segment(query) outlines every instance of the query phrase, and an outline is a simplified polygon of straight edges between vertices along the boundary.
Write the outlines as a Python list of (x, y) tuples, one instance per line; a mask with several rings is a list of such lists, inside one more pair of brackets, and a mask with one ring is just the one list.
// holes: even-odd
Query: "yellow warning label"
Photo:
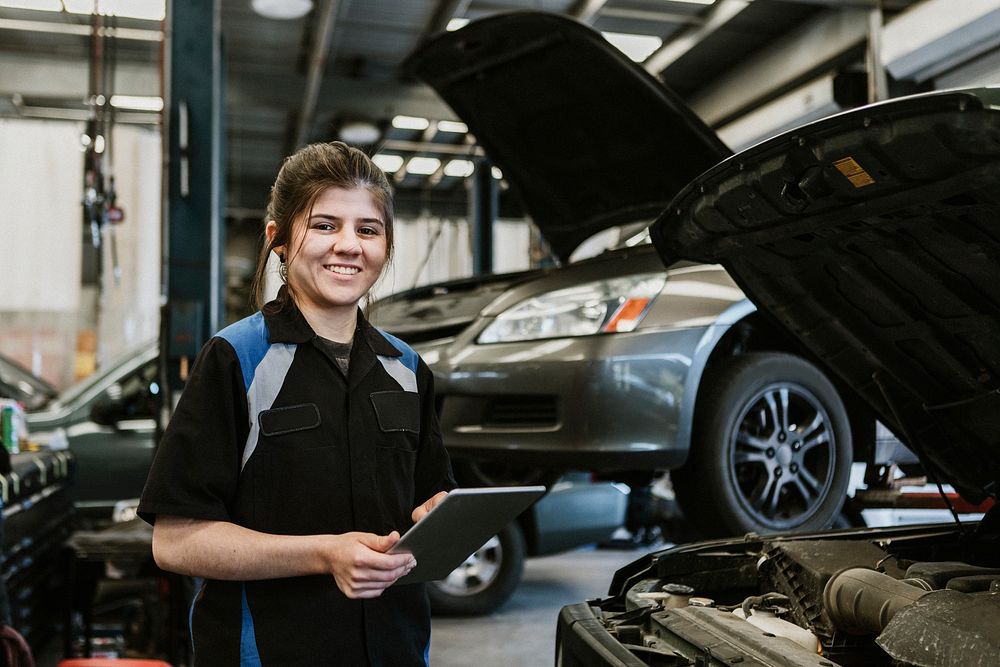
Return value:
[(858, 163), (853, 157), (845, 157), (832, 163), (852, 184), (857, 189), (876, 182)]

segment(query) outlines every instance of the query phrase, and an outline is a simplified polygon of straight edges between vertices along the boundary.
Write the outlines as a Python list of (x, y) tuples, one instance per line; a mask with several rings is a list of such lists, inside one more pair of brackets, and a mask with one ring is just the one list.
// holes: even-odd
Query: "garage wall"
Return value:
[(115, 279), (111, 254), (111, 230), (106, 230), (104, 247), (104, 278), (99, 305), (97, 362), (112, 359), (157, 337), (159, 326), (159, 305), (161, 266), (161, 135), (157, 129), (138, 126), (118, 126), (115, 131), (114, 155), (118, 204), (125, 212), (125, 221), (113, 228), (121, 277)]
[(0, 296), (0, 351), (61, 388), (72, 382), (82, 368), (77, 367), (80, 332), (92, 331), (88, 339), (103, 341), (93, 361), (109, 357), (157, 329), (159, 290), (160, 149), (158, 131), (132, 126), (117, 126), (112, 138), (120, 204), (126, 211), (126, 222), (117, 229), (122, 275), (116, 284), (111, 276), (110, 246), (105, 244), (106, 289), (101, 295), (81, 288), (83, 155), (80, 149), (81, 123), (0, 118)]
[[(473, 271), (471, 235), (470, 227), (465, 218), (448, 218), (423, 217), (416, 219), (398, 219), (395, 230), (395, 245), (396, 253), (393, 264), (373, 291), (376, 298), (422, 285), (471, 276)], [(528, 222), (500, 220), (493, 225), (493, 269), (496, 273), (529, 269), (530, 228)]]
[(79, 149), (81, 131), (76, 123), (9, 119), (0, 121), (0, 253), (0, 352), (18, 361), (55, 384), (63, 384), (72, 379), (72, 354), (66, 353), (75, 349), (77, 317), (80, 300), (81, 241), (82, 230), (80, 201), (83, 178), (83, 160)]

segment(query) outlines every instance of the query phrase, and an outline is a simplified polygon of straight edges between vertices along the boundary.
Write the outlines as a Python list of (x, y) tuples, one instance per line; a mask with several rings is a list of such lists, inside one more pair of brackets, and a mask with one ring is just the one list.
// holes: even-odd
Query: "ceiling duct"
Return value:
[(1000, 0), (929, 0), (915, 6), (886, 25), (883, 32), (882, 58), (890, 74), (897, 80), (911, 80), (919, 83), (935, 77), (1000, 46)]

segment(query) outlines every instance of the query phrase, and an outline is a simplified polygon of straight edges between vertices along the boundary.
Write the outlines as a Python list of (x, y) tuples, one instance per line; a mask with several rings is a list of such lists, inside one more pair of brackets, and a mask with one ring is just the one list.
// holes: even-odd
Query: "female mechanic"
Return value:
[[(387, 553), (404, 531), (434, 507), (455, 485), (436, 419), (431, 371), (408, 345), (368, 323), (358, 306), (392, 257), (393, 201), (387, 177), (363, 152), (339, 142), (309, 145), (285, 160), (269, 196), (264, 244), (257, 268), (255, 292), (259, 312), (222, 330), (202, 348), (155, 457), (139, 508), (140, 516), (154, 524), (153, 554), (161, 568), (200, 578), (191, 621), (196, 666), (424, 665), (427, 661), (430, 632), (429, 607), (422, 584), (392, 586), (416, 564), (411, 555)], [(266, 263), (271, 253), (277, 254), (283, 283), (275, 300), (261, 306)]]

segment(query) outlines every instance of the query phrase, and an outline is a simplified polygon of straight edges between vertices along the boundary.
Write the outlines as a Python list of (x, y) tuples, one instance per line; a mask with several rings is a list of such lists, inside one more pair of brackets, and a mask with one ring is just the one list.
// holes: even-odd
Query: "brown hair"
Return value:
[[(270, 193), (264, 222), (275, 220), (277, 229), (270, 243), (265, 235), (252, 286), (252, 295), (256, 308), (264, 308), (264, 285), (268, 258), (274, 247), (290, 245), (294, 223), (311, 209), (318, 196), (330, 187), (347, 189), (364, 188), (368, 190), (381, 213), (385, 227), (386, 253), (385, 267), (391, 262), (393, 247), (393, 197), (390, 185), (383, 171), (361, 150), (337, 141), (307, 145), (284, 160)], [(288, 252), (285, 267), (293, 260), (293, 252)], [(279, 309), (285, 305), (283, 301), (275, 305)]]

